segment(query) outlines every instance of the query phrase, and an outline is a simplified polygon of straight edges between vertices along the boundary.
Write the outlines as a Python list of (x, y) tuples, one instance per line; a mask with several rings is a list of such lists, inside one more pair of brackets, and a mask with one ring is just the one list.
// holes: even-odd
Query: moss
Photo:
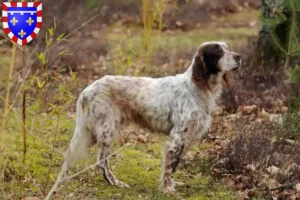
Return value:
[[(185, 166), (181, 164), (175, 177), (176, 181), (182, 182), (186, 185), (177, 187), (177, 193), (173, 195), (166, 195), (159, 191), (158, 186), (158, 181), (160, 174), (161, 154), (163, 137), (158, 136), (153, 136), (157, 142), (148, 145), (144, 144), (139, 144), (136, 146), (131, 146), (125, 149), (117, 156), (113, 156), (110, 160), (112, 170), (118, 179), (125, 182), (130, 185), (131, 188), (127, 189), (122, 189), (108, 185), (98, 170), (84, 174), (72, 180), (65, 185), (66, 190), (61, 192), (60, 196), (66, 196), (67, 194), (74, 193), (73, 199), (82, 199), (82, 193), (89, 194), (89, 199), (158, 199), (160, 200), (167, 199), (234, 199), (235, 197), (233, 192), (222, 186), (215, 183), (208, 173), (208, 170), (204, 170), (203, 162), (210, 162), (204, 159), (196, 162), (196, 164), (188, 164)], [(191, 149), (197, 149), (196, 144)], [(93, 177), (89, 177), (91, 173), (94, 173)], [(80, 184), (80, 190), (76, 189)], [(95, 154), (89, 158), (95, 157)]]

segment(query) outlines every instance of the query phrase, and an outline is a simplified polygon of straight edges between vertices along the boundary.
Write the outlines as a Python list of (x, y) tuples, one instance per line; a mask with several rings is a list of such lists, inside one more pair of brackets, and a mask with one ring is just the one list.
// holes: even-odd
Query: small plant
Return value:
[[(46, 193), (51, 182), (55, 179), (53, 175), (53, 168), (62, 157), (61, 150), (58, 150), (57, 144), (67, 140), (68, 138), (61, 134), (72, 119), (68, 119), (68, 106), (72, 104), (75, 98), (71, 92), (76, 86), (76, 74), (70, 69), (72, 68), (60, 70), (56, 73), (48, 69), (50, 63), (49, 59), (52, 48), (65, 40), (63, 34), (55, 37), (56, 24), (54, 20), (54, 25), (46, 33), (45, 46), (45, 51), (41, 52), (36, 52), (36, 56), (40, 63), (40, 67), (35, 72), (30, 71), (31, 67), (26, 67), (26, 63), (25, 51), (22, 49), (24, 71), (25, 71), (21, 85), (12, 85), (11, 82), (14, 66), (15, 55), (18, 50), (14, 44), (13, 46), (9, 76), (5, 98), (0, 94), (0, 98), (5, 104), (1, 120), (0, 157), (0, 198), (9, 199), (23, 198), (24, 194), (39, 192), (41, 197)], [(69, 70), (69, 76), (67, 76), (67, 82), (60, 74), (64, 70)], [(56, 57), (62, 56), (67, 54), (68, 50), (62, 50)], [(11, 96), (11, 90), (16, 90), (22, 88), (17, 92), (12, 92), (17, 95), (13, 98)], [(46, 186), (41, 189), (40, 185)]]
[(279, 129), (278, 134), (280, 138), (292, 138), (296, 139), (300, 135), (298, 122), (299, 118), (299, 106), (296, 105), (300, 96), (295, 96), (294, 87), (292, 86), (300, 87), (300, 68), (294, 61), (298, 59), (300, 55), (300, 25), (300, 2), (296, 0), (283, 0), (281, 1), (276, 1), (277, 3), (274, 8), (273, 15), (268, 18), (263, 18), (263, 23), (270, 33), (273, 43), (278, 50), (279, 51), (279, 55), (283, 56), (285, 60), (284, 69), (287, 79), (289, 90), (289, 111), (285, 118), (283, 123)]
[[(155, 49), (155, 45), (153, 41), (154, 34), (160, 34), (163, 29), (164, 25), (163, 17), (164, 13), (168, 11), (168, 9), (173, 8), (176, 4), (177, 0), (175, 0), (170, 6), (168, 1), (164, 0), (153, 1), (147, 0), (142, 0), (142, 12), (143, 32), (142, 39), (138, 41), (139, 45), (133, 46), (133, 40), (127, 40), (126, 39), (127, 43), (123, 45), (118, 45), (115, 51), (118, 51), (120, 56), (114, 60), (113, 65), (115, 68), (115, 74), (122, 74), (130, 68), (132, 68), (131, 74), (136, 75), (140, 75), (144, 73), (146, 67), (151, 61), (152, 56)], [(154, 30), (157, 26), (158, 30)], [(135, 62), (135, 65), (131, 64)]]
[(290, 139), (300, 141), (300, 123), (299, 125), (300, 117), (300, 113), (298, 112), (294, 112), (295, 110), (299, 110), (299, 108), (289, 109), (292, 110), (292, 111), (287, 114), (286, 115), (283, 121), (282, 125), (278, 125), (277, 134), (278, 138), (281, 139)]

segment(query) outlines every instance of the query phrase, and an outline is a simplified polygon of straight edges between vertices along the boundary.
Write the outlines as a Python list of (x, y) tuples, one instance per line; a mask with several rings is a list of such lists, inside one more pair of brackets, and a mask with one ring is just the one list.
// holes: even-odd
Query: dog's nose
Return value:
[(236, 61), (240, 61), (241, 59), (241, 55), (240, 54), (236, 54), (235, 53), (234, 58)]

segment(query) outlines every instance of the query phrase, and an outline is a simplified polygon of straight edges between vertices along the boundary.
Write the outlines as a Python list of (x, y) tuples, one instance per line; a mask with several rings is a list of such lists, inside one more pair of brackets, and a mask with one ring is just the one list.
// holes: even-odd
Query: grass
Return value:
[(224, 23), (234, 23), (239, 24), (248, 23), (253, 21), (257, 21), (257, 23), (255, 27), (258, 28), (259, 24), (258, 17), (260, 13), (260, 11), (258, 10), (250, 9), (248, 10), (243, 12), (239, 12), (235, 14), (229, 14), (224, 16), (218, 17), (214, 16), (212, 17), (214, 22), (217, 24), (224, 25)]
[[(205, 158), (203, 160), (195, 161), (194, 165), (186, 164), (181, 164), (176, 175), (176, 180), (184, 182), (185, 186), (178, 186), (176, 195), (165, 195), (158, 190), (158, 181), (160, 174), (160, 169), (162, 145), (166, 138), (164, 136), (153, 134), (149, 143), (145, 144), (141, 143), (133, 144), (111, 159), (111, 167), (116, 176), (130, 185), (131, 189), (121, 189), (114, 187), (108, 185), (100, 174), (96, 169), (87, 172), (63, 184), (63, 188), (55, 195), (54, 199), (168, 199), (234, 199), (235, 195), (231, 190), (217, 183), (211, 178)], [(4, 182), (0, 183), (0, 199), (16, 199), (19, 195), (19, 182), (24, 170), (25, 173), (23, 185), (24, 189), (23, 193), (25, 197), (43, 197), (55, 180), (63, 160), (62, 154), (70, 141), (75, 125), (75, 119), (67, 112), (61, 114), (58, 123), (56, 113), (39, 112), (39, 106), (33, 104), (27, 108), (27, 121), (26, 125), (27, 133), (27, 155), (26, 166), (23, 166), (22, 158), (23, 142), (22, 138), (20, 134), (22, 127), (20, 116), (16, 110), (12, 110), (8, 115), (8, 119), (6, 122), (6, 127), (9, 134), (5, 134), (4, 151), (5, 163), (1, 163), (1, 167), (4, 178)], [(76, 166), (71, 169), (70, 174), (72, 174), (95, 162), (97, 152), (97, 148), (91, 148), (90, 155), (87, 160), (78, 162)], [(199, 146), (195, 145), (191, 147), (192, 154), (210, 148), (210, 144), (202, 144)], [(57, 137), (52, 137), (55, 132)], [(117, 143), (115, 148), (120, 147)], [(131, 133), (136, 131), (130, 130)]]
[(6, 84), (5, 84), (7, 80), (7, 74), (9, 73), (9, 67), (6, 66), (9, 66), (10, 61), (10, 57), (6, 55), (2, 55), (4, 56), (1, 56), (0, 61), (0, 68), (1, 74), (5, 74), (6, 76), (0, 76), (1, 77), (0, 80), (0, 88), (2, 88), (6, 86)]
[[(152, 30), (151, 38), (148, 38), (147, 53), (140, 57), (140, 52), (142, 52), (144, 48), (144, 41), (143, 30), (137, 27), (126, 27), (126, 28), (117, 25), (111, 28), (106, 37), (107, 40), (110, 47), (109, 52), (110, 55), (114, 55), (114, 62), (110, 64), (115, 67), (116, 72), (125, 73), (124, 67), (126, 64), (125, 68), (143, 66), (147, 69), (145, 73), (148, 75), (150, 74), (158, 76), (160, 72), (156, 74), (151, 72), (155, 70), (153, 67), (153, 61), (157, 64), (165, 65), (164, 61), (161, 62), (154, 57), (158, 55), (162, 57), (165, 53), (169, 60), (175, 61), (188, 54), (193, 54), (195, 50), (201, 43), (214, 40), (226, 42), (230, 48), (235, 48), (247, 44), (249, 36), (257, 35), (258, 31), (258, 25), (251, 27), (247, 24), (253, 21), (257, 21), (259, 12), (251, 9), (249, 12), (242, 12), (235, 15), (230, 15), (220, 18), (216, 18), (212, 23), (206, 24), (192, 30), (186, 32), (178, 31), (161, 32), (158, 30)], [(224, 22), (232, 23), (232, 25), (236, 24), (245, 24), (237, 27), (227, 26), (223, 26)]]
[[(65, 117), (61, 117), (60, 123), (61, 125), (58, 136), (55, 141), (57, 145), (55, 147), (56, 153), (52, 155), (52, 148), (51, 144), (53, 141), (53, 136), (48, 133), (54, 132), (56, 126), (54, 123), (53, 116), (48, 116), (45, 114), (41, 114), (39, 120), (40, 123), (34, 123), (35, 115), (28, 116), (29, 123), (27, 125), (28, 134), (27, 137), (27, 153), (28, 157), (26, 161), (26, 167), (25, 169), (26, 173), (24, 186), (26, 195), (32, 195), (42, 189), (41, 185), (45, 186), (49, 175), (49, 165), (53, 165), (50, 162), (52, 156), (54, 156), (54, 166), (58, 168), (62, 161), (62, 154), (56, 152), (63, 152), (65, 146), (70, 139), (73, 124), (71, 128), (69, 122), (74, 122)], [(11, 119), (7, 121), (6, 127), (10, 134), (7, 134), (4, 141), (4, 155), (6, 162), (1, 164), (1, 166), (4, 171), (4, 178), (5, 182), (0, 184), (3, 190), (14, 197), (18, 196), (18, 189), (19, 179), (22, 173), (23, 168), (21, 154), (17, 153), (23, 151), (22, 138), (19, 134), (22, 127), (19, 123), (19, 120), (15, 113), (9, 113), (8, 119)], [(52, 173), (55, 172), (51, 170), (50, 175), (51, 182), (56, 178)], [(33, 130), (33, 122), (35, 127)]]
[[(130, 146), (111, 159), (111, 167), (116, 176), (130, 185), (131, 189), (122, 189), (108, 185), (97, 169), (91, 170), (63, 184), (64, 186), (55, 197), (55, 199), (74, 199), (171, 199), (212, 199), (232, 199), (235, 197), (234, 193), (227, 188), (216, 183), (210, 176), (209, 171), (203, 160), (196, 161), (196, 166), (187, 164), (180, 166), (175, 179), (186, 184), (183, 186), (178, 186), (178, 192), (174, 195), (165, 195), (158, 190), (158, 181), (160, 174), (160, 170), (162, 143), (165, 139), (163, 136), (155, 134), (151, 138), (152, 143), (146, 144), (139, 143)], [(61, 154), (65, 149), (71, 138), (74, 127), (74, 120), (62, 115), (59, 124), (61, 124), (57, 134), (54, 158), (54, 162), (50, 163), (52, 152), (52, 148), (49, 144), (53, 142), (53, 137), (50, 133), (55, 130), (55, 125), (51, 116), (41, 115), (40, 122), (37, 126), (38, 134), (29, 131), (27, 137), (28, 149), (27, 153), (28, 157), (26, 163), (26, 173), (24, 185), (24, 193), (26, 197), (41, 196), (47, 189), (47, 182), (49, 171), (49, 165), (52, 166), (50, 173), (50, 183), (54, 182), (63, 159)], [(9, 156), (9, 163), (5, 163), (6, 177), (7, 182), (0, 185), (8, 196), (3, 196), (3, 198), (16, 198), (18, 195), (18, 180), (22, 171), (21, 159), (17, 153), (22, 151), (22, 139), (18, 135), (19, 126), (16, 126), (15, 116), (11, 113), (10, 119), (7, 126), (11, 133), (5, 140), (6, 148), (11, 150), (4, 156)], [(96, 158), (97, 148), (91, 148), (89, 159), (83, 161), (79, 161), (75, 167), (69, 172), (71, 174), (84, 168), (84, 166), (94, 163)], [(205, 149), (209, 148), (209, 144), (202, 144), (199, 148), (195, 145), (191, 147), (192, 154), (196, 153), (199, 149)], [(30, 121), (35, 117), (33, 116), (28, 120)], [(117, 143), (115, 149), (119, 147)], [(48, 127), (46, 130), (42, 127)]]
[[(158, 49), (165, 48), (169, 49), (171, 54), (178, 48), (187, 48), (194, 47), (196, 43), (200, 45), (200, 44), (206, 41), (215, 40), (222, 40), (229, 43), (229, 44), (236, 43), (242, 44), (246, 42), (249, 36), (253, 36), (257, 33), (257, 29), (250, 29), (246, 27), (242, 27), (238, 28), (215, 28), (208, 31), (203, 29), (197, 29), (186, 33), (182, 32), (176, 32), (173, 34), (167, 35), (169, 34), (159, 34), (157, 31), (151, 39), (152, 47), (154, 51)], [(129, 33), (120, 36), (120, 34), (112, 33), (107, 36), (108, 40), (113, 44), (115, 43), (119, 43), (128, 45), (128, 38), (131, 38), (130, 46), (127, 46), (133, 49), (141, 49), (141, 44), (143, 39), (140, 34), (135, 35), (131, 35), (131, 32), (138, 33), (139, 29), (133, 28), (129, 31)]]

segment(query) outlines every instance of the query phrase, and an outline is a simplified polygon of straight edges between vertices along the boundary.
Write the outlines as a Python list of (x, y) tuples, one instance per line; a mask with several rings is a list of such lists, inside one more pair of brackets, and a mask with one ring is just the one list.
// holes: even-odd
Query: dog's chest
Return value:
[(198, 132), (197, 133), (196, 137), (200, 139), (202, 138), (209, 133), (209, 130), (211, 126), (212, 120), (212, 118), (209, 114), (206, 119), (207, 120), (203, 120), (201, 124), (203, 126), (198, 127), (200, 128)]
[(150, 128), (158, 132), (161, 132), (167, 134), (171, 131), (172, 127), (171, 116), (172, 118), (172, 111), (166, 106), (161, 106), (155, 107), (155, 106), (151, 108), (147, 109), (143, 112), (143, 115), (147, 120), (149, 122)]

